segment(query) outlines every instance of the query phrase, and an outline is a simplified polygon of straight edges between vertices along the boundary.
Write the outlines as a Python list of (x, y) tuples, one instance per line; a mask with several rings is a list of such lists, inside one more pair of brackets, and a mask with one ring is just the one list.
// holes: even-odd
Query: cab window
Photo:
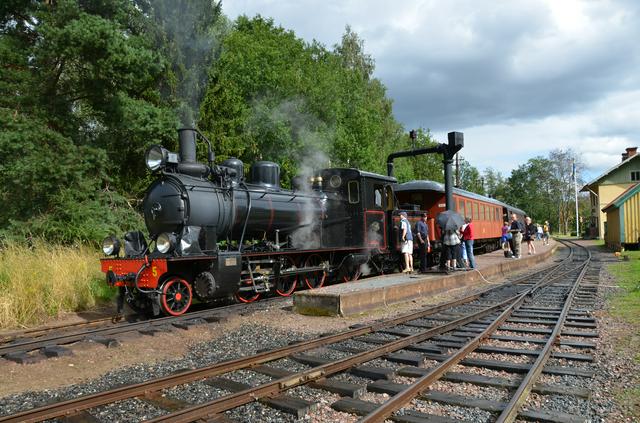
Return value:
[(348, 195), (349, 203), (353, 204), (358, 203), (359, 203), (360, 199), (359, 198), (359, 182), (354, 180), (348, 182)]
[(375, 185), (374, 188), (374, 204), (373, 204), (375, 208), (382, 209), (383, 207), (383, 187), (379, 185)]

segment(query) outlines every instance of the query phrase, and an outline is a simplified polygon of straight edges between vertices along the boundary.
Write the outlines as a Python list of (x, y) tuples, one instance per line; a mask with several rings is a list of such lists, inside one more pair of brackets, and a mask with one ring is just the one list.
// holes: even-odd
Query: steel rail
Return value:
[(57, 330), (70, 330), (74, 328), (90, 326), (111, 322), (113, 321), (113, 316), (111, 316), (87, 321), (56, 325), (36, 327), (19, 331), (7, 331), (0, 334), (0, 345), (20, 339), (36, 336), (42, 336)]
[[(522, 293), (517, 294), (500, 303), (434, 328), (429, 329), (417, 334), (393, 341), (376, 348), (330, 363), (322, 365), (251, 388), (221, 397), (208, 403), (192, 406), (151, 420), (148, 422), (169, 422), (176, 423), (216, 417), (223, 412), (249, 403), (261, 398), (276, 395), (291, 388), (311, 382), (346, 370), (356, 365), (381, 357), (386, 354), (426, 340), (436, 335), (448, 332), (466, 324), (488, 315), (514, 302), (521, 303), (532, 290), (539, 285), (557, 279), (567, 273), (574, 271), (577, 267), (545, 281), (551, 275), (546, 275), (542, 280)], [(507, 314), (502, 321), (506, 320)]]
[(584, 267), (571, 290), (565, 299), (565, 303), (552, 332), (547, 341), (533, 365), (521, 382), (518, 388), (505, 408), (499, 416), (495, 423), (508, 423), (512, 422), (516, 419), (520, 409), (527, 399), (530, 392), (534, 384), (541, 374), (546, 363), (551, 355), (552, 349), (559, 339), (561, 331), (569, 312), (573, 300), (581, 282), (585, 275), (591, 258), (591, 252), (588, 251), (589, 254)]
[[(510, 306), (492, 323), (472, 340), (461, 349), (420, 378), (413, 383), (406, 389), (391, 398), (359, 421), (361, 423), (378, 423), (383, 422), (394, 413), (418, 396), (430, 385), (441, 377), (452, 367), (477, 348), (483, 339), (487, 338), (502, 322), (507, 319), (516, 308), (520, 306), (527, 296), (531, 295), (541, 288), (548, 285), (549, 281), (541, 281), (526, 292), (520, 295), (520, 298)], [(586, 261), (575, 268), (560, 275), (559, 276), (575, 271), (578, 267), (583, 267), (579, 277), (586, 271), (589, 262), (590, 254)], [(542, 361), (538, 374), (543, 370), (544, 361)], [(531, 386), (532, 386), (535, 379), (532, 379)], [(578, 283), (574, 284), (575, 289)]]
[(175, 423), (188, 422), (204, 418), (209, 418), (223, 412), (254, 401), (260, 398), (278, 394), (285, 390), (322, 378), (344, 371), (354, 366), (381, 357), (386, 354), (426, 340), (434, 336), (447, 332), (491, 314), (515, 301), (525, 294), (519, 294), (497, 304), (489, 307), (481, 311), (473, 313), (447, 323), (404, 338), (395, 340), (370, 350), (366, 351), (322, 365), (254, 387), (218, 398), (210, 402), (190, 407), (151, 420), (148, 422), (171, 422)]
[[(246, 368), (256, 365), (286, 357), (292, 354), (305, 351), (354, 337), (368, 334), (389, 327), (437, 313), (442, 310), (471, 302), (490, 292), (499, 290), (507, 286), (515, 285), (533, 276), (529, 274), (510, 282), (489, 288), (461, 299), (448, 302), (427, 309), (397, 317), (384, 322), (376, 323), (339, 334), (324, 336), (311, 341), (304, 341), (299, 343), (247, 357), (226, 361), (202, 368), (186, 371), (182, 373), (119, 388), (109, 391), (85, 396), (50, 405), (43, 406), (12, 415), (0, 417), (0, 422), (34, 422), (72, 414), (80, 411), (126, 399), (141, 396), (150, 392), (156, 392), (163, 389)], [(543, 268), (533, 274), (540, 273), (550, 270), (550, 274), (544, 275), (543, 280), (550, 277), (553, 271), (558, 269), (571, 259), (572, 253), (561, 263)], [(457, 321), (447, 323), (447, 327)], [(499, 306), (494, 305), (491, 309)]]
[(418, 379), (406, 389), (395, 395), (375, 410), (360, 420), (360, 423), (372, 423), (383, 422), (396, 411), (411, 401), (430, 385), (441, 377), (470, 353), (474, 351), (484, 339), (490, 336), (512, 313), (516, 308), (522, 304), (529, 293), (528, 292), (519, 295), (517, 299), (513, 302), (501, 313), (499, 317), (495, 320), (485, 329), (463, 347), (422, 377)]
[(292, 354), (302, 352), (355, 337), (364, 335), (408, 321), (415, 320), (455, 306), (465, 304), (479, 298), (488, 292), (500, 289), (500, 285), (464, 298), (438, 305), (429, 309), (411, 313), (382, 322), (376, 323), (337, 334), (324, 336), (310, 341), (306, 341), (247, 357), (221, 362), (207, 367), (186, 371), (176, 375), (171, 375), (149, 381), (114, 389), (110, 391), (89, 395), (55, 404), (43, 406), (12, 415), (0, 417), (0, 422), (34, 422), (49, 419), (66, 415), (70, 412), (75, 412), (146, 394), (152, 392), (233, 371), (247, 368), (256, 365), (286, 357)]
[[(0, 345), (0, 356), (17, 352), (27, 352), (47, 346), (67, 344), (83, 340), (96, 335), (110, 335), (138, 330), (144, 327), (158, 327), (173, 323), (207, 317), (226, 312), (231, 311), (237, 308), (246, 308), (246, 304), (233, 304), (223, 307), (203, 310), (177, 316), (167, 316), (155, 319), (151, 319), (134, 322), (128, 322), (79, 332), (65, 333), (49, 336), (45, 338), (32, 339), (14, 343)], [(285, 297), (275, 297), (258, 304), (267, 305), (272, 302), (283, 301)], [(64, 329), (63, 325), (56, 329)], [(69, 327), (73, 327), (78, 324), (74, 324)], [(85, 323), (90, 324), (94, 321)]]

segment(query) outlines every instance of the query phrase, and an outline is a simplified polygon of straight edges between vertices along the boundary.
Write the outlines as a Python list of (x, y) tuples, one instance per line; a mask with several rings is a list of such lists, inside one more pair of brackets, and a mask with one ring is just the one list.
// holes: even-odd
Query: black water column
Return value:
[(443, 154), (444, 173), (445, 185), (446, 210), (454, 210), (453, 193), (453, 171), (452, 169), (453, 159), (455, 155), (464, 145), (464, 135), (460, 132), (450, 132), (448, 135), (448, 143), (445, 148)]

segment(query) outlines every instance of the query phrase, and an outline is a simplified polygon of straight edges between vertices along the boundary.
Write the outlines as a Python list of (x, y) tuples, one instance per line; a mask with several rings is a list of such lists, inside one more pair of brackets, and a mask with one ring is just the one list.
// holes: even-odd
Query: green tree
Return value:
[[(4, 1), (0, 13), (0, 108), (3, 126), (0, 141), (1, 155), (15, 158), (3, 164), (2, 198), (14, 203), (5, 210), (0, 228), (6, 234), (21, 232), (51, 236), (62, 241), (75, 239), (96, 240), (100, 237), (95, 231), (73, 229), (75, 225), (82, 221), (107, 230), (100, 222), (105, 222), (110, 229), (127, 229), (130, 224), (140, 222), (124, 199), (144, 185), (145, 171), (140, 161), (147, 145), (173, 139), (177, 121), (169, 103), (163, 97), (159, 89), (168, 74), (169, 64), (151, 38), (155, 23), (132, 2), (127, 0), (78, 1), (61, 0), (54, 2)], [(118, 186), (118, 192), (113, 191), (109, 186)]]
[(396, 147), (395, 142), (402, 134), (401, 126), (395, 121), (391, 112), (391, 102), (386, 98), (384, 86), (372, 76), (373, 62), (363, 51), (361, 39), (348, 29), (341, 43), (332, 52), (316, 42), (307, 43), (296, 37), (294, 33), (277, 26), (269, 18), (240, 16), (235, 22), (233, 28), (223, 42), (219, 59), (211, 67), (209, 85), (202, 104), (199, 125), (216, 143), (216, 152), (220, 158), (235, 156), (249, 162), (261, 159), (279, 162), (282, 167), (282, 174), (285, 181), (295, 174), (306, 158), (313, 157), (312, 167), (333, 166), (356, 167), (372, 171), (385, 172), (384, 155)]
[(478, 169), (471, 165), (464, 157), (460, 156), (458, 160), (459, 166), (458, 173), (459, 171), (460, 188), (472, 192), (484, 195), (485, 191), (483, 178), (482, 178)]
[(584, 168), (584, 164), (578, 154), (573, 149), (554, 149), (549, 154), (550, 165), (548, 169), (552, 178), (552, 182), (549, 187), (550, 194), (557, 213), (557, 219), (552, 219), (557, 222), (556, 228), (565, 233), (570, 233), (576, 229), (575, 201), (574, 166), (575, 166), (577, 185), (581, 186), (585, 183), (580, 176)]
[(509, 189), (507, 181), (501, 173), (490, 167), (483, 172), (484, 184), (485, 191), (487, 196), (494, 198), (500, 201), (506, 201)]
[[(442, 159), (442, 155), (437, 153), (433, 154), (426, 154), (413, 157), (396, 159), (394, 163), (394, 174), (399, 181), (403, 182), (411, 180), (431, 180), (439, 182), (444, 182)], [(396, 151), (406, 151), (416, 149), (437, 147), (438, 143), (433, 137), (429, 129), (421, 128), (416, 130), (416, 139), (414, 143), (408, 134), (394, 141), (391, 146), (385, 148), (384, 150), (387, 154)]]
[(209, 68), (220, 53), (221, 41), (229, 30), (230, 23), (221, 10), (221, 2), (212, 0), (191, 0), (187, 1), (165, 0), (135, 0), (137, 5), (148, 15), (153, 17), (156, 26), (148, 26), (157, 48), (161, 49), (164, 55), (170, 63), (170, 74), (160, 87), (163, 97), (172, 103), (181, 124), (186, 127), (194, 127), (198, 119), (199, 108), (207, 86)]

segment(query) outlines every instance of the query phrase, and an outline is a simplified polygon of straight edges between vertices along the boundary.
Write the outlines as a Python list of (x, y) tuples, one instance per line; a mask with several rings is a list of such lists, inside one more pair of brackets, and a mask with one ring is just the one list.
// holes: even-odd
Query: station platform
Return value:
[(378, 276), (357, 281), (338, 284), (318, 289), (296, 292), (293, 297), (293, 310), (300, 314), (320, 316), (349, 316), (363, 313), (391, 305), (439, 294), (449, 290), (485, 283), (483, 279), (507, 276), (541, 263), (552, 256), (559, 244), (554, 240), (550, 240), (549, 246), (544, 246), (538, 240), (535, 244), (537, 253), (533, 255), (526, 255), (526, 244), (523, 243), (524, 255), (519, 259), (505, 258), (501, 249), (491, 253), (475, 256), (477, 270), (457, 271), (446, 273), (406, 274), (400, 273)]

